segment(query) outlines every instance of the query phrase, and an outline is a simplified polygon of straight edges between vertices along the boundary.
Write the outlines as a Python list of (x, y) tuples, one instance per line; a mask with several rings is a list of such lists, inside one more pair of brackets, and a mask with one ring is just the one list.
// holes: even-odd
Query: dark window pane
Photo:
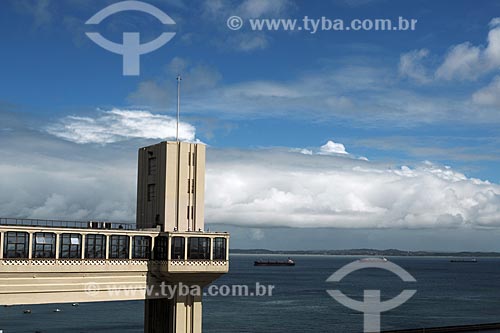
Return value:
[(151, 237), (145, 236), (134, 236), (133, 239), (133, 258), (136, 259), (150, 259), (151, 255)]
[(110, 258), (121, 259), (128, 259), (129, 257), (129, 236), (120, 235), (120, 236), (116, 235), (112, 235), (114, 236), (111, 236), (111, 249)]
[(176, 260), (184, 260), (185, 254), (185, 238), (183, 237), (172, 237), (171, 250), (171, 259)]
[(204, 237), (189, 237), (188, 240), (188, 259), (197, 259), (206, 260), (210, 259), (210, 238)]
[(157, 162), (156, 157), (150, 157), (148, 160), (148, 175), (154, 175), (156, 174), (157, 166)]
[(155, 184), (149, 184), (147, 187), (147, 198), (148, 202), (154, 201), (156, 198), (156, 189)]
[(227, 242), (225, 238), (215, 238), (213, 242), (213, 248), (214, 246), (213, 253), (213, 259), (216, 260), (226, 260), (226, 242)]
[(55, 251), (56, 235), (53, 233), (46, 233), (40, 232), (33, 235), (33, 258), (55, 258)]
[(168, 258), (168, 237), (164, 236), (159, 236), (155, 238), (154, 255), (154, 259), (157, 260), (167, 260)]
[(5, 239), (4, 254), (4, 258), (28, 258), (28, 250), (29, 234), (25, 232), (7, 232)]
[(94, 259), (105, 259), (105, 255), (104, 251), (106, 244), (106, 235), (90, 234), (86, 235), (86, 239), (85, 258)]

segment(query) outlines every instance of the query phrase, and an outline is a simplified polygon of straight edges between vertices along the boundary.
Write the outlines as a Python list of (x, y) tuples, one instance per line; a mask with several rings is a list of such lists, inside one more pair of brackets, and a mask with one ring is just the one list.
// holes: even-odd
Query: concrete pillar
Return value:
[(210, 254), (209, 252), (210, 257), (210, 261), (213, 261), (214, 259), (213, 252), (214, 254), (214, 238), (212, 237), (210, 237)]
[(189, 295), (185, 296), (178, 295), (173, 299), (150, 299), (145, 301), (145, 333), (202, 333), (202, 297)]
[(178, 333), (191, 332), (188, 330), (188, 326), (187, 307), (188, 309), (187, 300), (187, 296), (177, 296), (175, 300), (173, 318), (174, 316), (174, 332)]
[(185, 237), (185, 243), (184, 241), (185, 245), (184, 243), (185, 248), (184, 253), (184, 260), (188, 260), (188, 242), (190, 237)]
[(28, 257), (29, 259), (33, 259), (33, 233), (29, 233), (28, 248)]
[(167, 239), (167, 261), (169, 261), (173, 258), (171, 256), (172, 254), (171, 255), (172, 242), (172, 238), (170, 235)]
[(133, 236), (129, 236), (129, 259), (130, 261), (133, 257)]
[(1, 232), (0, 235), (0, 259), (3, 259), (4, 247), (4, 237), (5, 233), (3, 232)]
[(55, 258), (58, 259), (59, 259), (60, 253), (59, 254), (60, 246), (60, 234), (58, 233), (56, 233), (55, 236), (56, 237), (55, 242)]
[(106, 242), (105, 247), (105, 259), (109, 259), (110, 255), (110, 237), (109, 235), (105, 235)]
[(201, 333), (202, 331), (202, 297), (201, 295), (199, 296), (193, 296), (192, 311), (193, 332), (197, 332)]
[(151, 249), (150, 247), (151, 253), (151, 259), (154, 260), (155, 260), (154, 250), (155, 248), (155, 241), (156, 237), (152, 237), (151, 240)]
[(85, 259), (85, 254), (86, 248), (85, 243), (86, 245), (86, 234), (82, 234), (81, 242), (80, 247), (81, 245), (81, 258), (82, 260)]

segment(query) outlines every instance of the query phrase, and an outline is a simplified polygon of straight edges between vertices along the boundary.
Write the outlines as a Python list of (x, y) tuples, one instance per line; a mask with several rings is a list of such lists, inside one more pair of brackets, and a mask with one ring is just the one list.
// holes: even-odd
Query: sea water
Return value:
[[(296, 267), (253, 267), (253, 261), (259, 259), (287, 259), (279, 256), (231, 255), (230, 273), (217, 280), (216, 285), (248, 285), (251, 291), (255, 284), (274, 286), (273, 293), (262, 297), (208, 296), (203, 299), (203, 329), (205, 333), (240, 332), (333, 332), (346, 333), (363, 331), (363, 314), (347, 308), (338, 303), (326, 293), (328, 289), (338, 289), (349, 297), (362, 301), (364, 289), (380, 290), (383, 301), (392, 298), (405, 289), (417, 289), (415, 296), (399, 307), (381, 315), (382, 329), (398, 329), (500, 322), (500, 258), (478, 258), (478, 263), (451, 263), (448, 258), (406, 257), (387, 258), (412, 274), (418, 282), (411, 283), (404, 282), (392, 273), (375, 269), (364, 269), (350, 274), (339, 283), (325, 282), (329, 276), (344, 265), (359, 258), (344, 256), (294, 256)], [(3, 333), (20, 332), (143, 332), (143, 301), (128, 302), (82, 303), (78, 306), (64, 304), (0, 307), (0, 329)], [(32, 314), (23, 314), (24, 309), (32, 309)], [(63, 311), (54, 312), (57, 307)]]

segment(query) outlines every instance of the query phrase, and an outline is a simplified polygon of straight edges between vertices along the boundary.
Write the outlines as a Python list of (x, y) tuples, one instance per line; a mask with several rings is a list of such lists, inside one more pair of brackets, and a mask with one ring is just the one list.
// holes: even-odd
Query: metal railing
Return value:
[(104, 230), (114, 229), (135, 230), (137, 225), (129, 223), (118, 223), (103, 221), (77, 221), (55, 220), (32, 219), (18, 218), (0, 218), (0, 225), (9, 226), (26, 226), (45, 227), (68, 228), (91, 229), (106, 229)]

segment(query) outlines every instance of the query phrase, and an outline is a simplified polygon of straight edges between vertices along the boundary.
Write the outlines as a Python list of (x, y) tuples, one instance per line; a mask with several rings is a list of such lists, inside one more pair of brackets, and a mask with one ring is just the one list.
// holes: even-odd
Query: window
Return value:
[(79, 234), (60, 234), (60, 249), (59, 258), (64, 259), (80, 259), (81, 257), (82, 245), (81, 247), (82, 241), (82, 236)]
[(155, 238), (154, 256), (155, 260), (167, 260), (168, 258), (168, 237), (164, 236), (159, 236)]
[(190, 217), (192, 219), (194, 219), (194, 206), (187, 206), (187, 218), (189, 221)]
[(194, 152), (193, 153), (189, 152), (191, 153), (188, 153), (188, 165), (193, 166), (195, 166), (195, 160), (196, 156)]
[(195, 180), (193, 179), (191, 183), (191, 193), (195, 193)]
[(147, 198), (148, 202), (154, 201), (156, 197), (155, 184), (149, 184), (147, 188)]
[(46, 233), (41, 232), (33, 234), (33, 251), (32, 258), (55, 258), (55, 251), (56, 235), (53, 233)]
[(129, 257), (129, 236), (121, 235), (112, 235), (111, 237), (111, 241), (110, 258), (119, 259), (128, 259)]
[(226, 238), (222, 238), (218, 237), (220, 238), (215, 238), (213, 241), (213, 259), (216, 260), (227, 260), (226, 255), (226, 249), (227, 243)]
[(133, 239), (133, 258), (136, 259), (150, 259), (151, 255), (151, 237), (145, 236), (134, 236)]
[(188, 259), (206, 259), (204, 260), (210, 259), (210, 238), (202, 237), (190, 237), (188, 245)]
[(174, 260), (184, 260), (185, 254), (185, 238), (183, 237), (172, 237), (171, 244), (171, 259)]
[(191, 181), (192, 180), (188, 179), (187, 188), (187, 193), (190, 193), (191, 187)]
[(24, 232), (6, 232), (5, 237), (4, 258), (28, 258), (28, 250), (29, 234)]
[(157, 161), (156, 157), (149, 157), (148, 160), (148, 175), (156, 175), (157, 169)]
[(86, 235), (85, 244), (86, 242), (85, 258), (92, 259), (106, 259), (106, 235), (90, 234)]

